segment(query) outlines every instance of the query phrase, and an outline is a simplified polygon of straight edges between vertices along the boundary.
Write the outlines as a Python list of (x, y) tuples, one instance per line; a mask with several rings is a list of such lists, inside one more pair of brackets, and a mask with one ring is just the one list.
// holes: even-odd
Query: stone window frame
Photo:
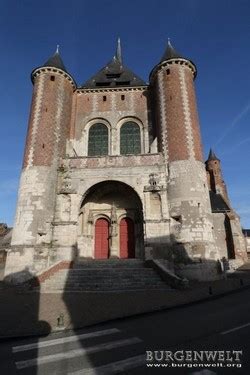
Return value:
[[(145, 154), (144, 134), (144, 130), (143, 123), (139, 118), (132, 116), (126, 116), (128, 117), (124, 117), (118, 121), (116, 128), (117, 132), (117, 151), (118, 155), (125, 156), (127, 156), (125, 154), (121, 154), (120, 151), (120, 133), (122, 125), (126, 123), (127, 122), (133, 122), (137, 124), (139, 126), (140, 130), (141, 149), (141, 150), (140, 154), (135, 154), (135, 156), (137, 156), (141, 154)], [(129, 154), (127, 155), (131, 155), (133, 154)]]
[[(85, 139), (85, 145), (84, 150), (85, 148), (85, 155), (83, 156), (92, 157), (106, 157), (110, 155), (111, 155), (111, 140), (112, 134), (111, 136), (112, 128), (112, 127), (109, 121), (103, 118), (100, 117), (89, 120), (87, 123), (84, 127), (83, 132), (82, 132)], [(89, 156), (88, 153), (89, 135), (89, 131), (92, 126), (100, 123), (101, 123), (105, 125), (108, 129), (108, 153), (107, 155), (103, 155)]]

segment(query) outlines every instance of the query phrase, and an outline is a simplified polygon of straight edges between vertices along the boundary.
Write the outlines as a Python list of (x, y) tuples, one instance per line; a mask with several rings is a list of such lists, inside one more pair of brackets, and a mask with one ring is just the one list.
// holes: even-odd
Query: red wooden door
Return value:
[(101, 218), (96, 221), (95, 228), (95, 259), (107, 259), (109, 254), (109, 224), (108, 220)]
[(120, 223), (120, 257), (123, 258), (134, 258), (135, 256), (135, 248), (134, 229), (134, 225), (133, 221), (129, 218), (123, 218)]

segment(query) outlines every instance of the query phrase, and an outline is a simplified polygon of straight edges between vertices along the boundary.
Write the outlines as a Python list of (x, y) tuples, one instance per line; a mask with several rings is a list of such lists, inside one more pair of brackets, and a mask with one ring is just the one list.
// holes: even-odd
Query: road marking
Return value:
[(249, 326), (250, 326), (250, 323), (248, 323), (243, 325), (242, 325), (226, 331), (219, 333), (222, 335), (224, 335), (232, 332), (243, 328)]
[(79, 349), (72, 350), (65, 352), (49, 355), (43, 356), (29, 360), (19, 361), (15, 363), (17, 368), (17, 369), (21, 369), (34, 366), (37, 366), (62, 360), (69, 359), (91, 353), (95, 353), (101, 351), (108, 350), (128, 345), (136, 344), (142, 342), (142, 340), (136, 337), (133, 338), (120, 340), (119, 340), (108, 343), (104, 343), (97, 345)]
[(122, 332), (118, 329), (114, 328), (110, 329), (104, 330), (98, 331), (77, 335), (66, 337), (50, 340), (43, 341), (35, 343), (17, 346), (13, 347), (12, 350), (14, 353), (24, 351), (52, 346), (65, 343), (77, 341), (81, 339), (85, 339), (103, 336), (103, 335), (107, 335)]
[(120, 372), (129, 370), (137, 367), (145, 365), (146, 361), (146, 357), (144, 353), (143, 355), (139, 355), (134, 357), (127, 358), (127, 359), (115, 362), (105, 365), (98, 367), (91, 368), (87, 368), (70, 373), (67, 375), (110, 375), (120, 373)]

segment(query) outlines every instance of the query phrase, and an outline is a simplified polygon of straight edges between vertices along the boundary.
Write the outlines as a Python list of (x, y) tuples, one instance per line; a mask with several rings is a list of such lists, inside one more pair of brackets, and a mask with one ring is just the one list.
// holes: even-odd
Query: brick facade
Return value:
[[(191, 61), (177, 56), (169, 46), (168, 54), (151, 72), (149, 85), (144, 83), (130, 71), (123, 72), (121, 57), (117, 56), (85, 86), (77, 87), (72, 77), (66, 72), (57, 52), (44, 66), (33, 71), (32, 76), (34, 86), (16, 216), (12, 239), (12, 250), (7, 258), (6, 275), (21, 271), (27, 266), (32, 273), (44, 272), (54, 264), (67, 264), (76, 257), (95, 258), (95, 224), (100, 217), (109, 222), (109, 257), (120, 257), (120, 223), (126, 217), (134, 223), (135, 256), (142, 259), (158, 258), (184, 262), (207, 259), (215, 262), (227, 253), (227, 244), (221, 243), (225, 229), (222, 218), (213, 216), (208, 190), (212, 188), (211, 173), (222, 194), (226, 196), (226, 190), (218, 176), (220, 169), (213, 164), (208, 164), (209, 183), (204, 163), (194, 84), (196, 68)], [(97, 123), (101, 123), (106, 127), (108, 135), (108, 155), (88, 156), (89, 130)], [(120, 155), (121, 129), (126, 122), (133, 123), (139, 132), (140, 154)], [(234, 257), (245, 252), (242, 242), (238, 240)], [(238, 233), (240, 226), (235, 221), (232, 233)], [(123, 73), (127, 79), (122, 81)]]

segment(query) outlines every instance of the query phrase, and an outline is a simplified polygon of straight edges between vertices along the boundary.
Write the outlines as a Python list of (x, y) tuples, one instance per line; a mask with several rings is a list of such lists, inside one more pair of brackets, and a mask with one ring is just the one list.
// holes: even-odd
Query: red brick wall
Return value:
[(53, 275), (59, 271), (64, 269), (68, 269), (73, 268), (73, 261), (61, 261), (61, 262), (55, 265), (51, 266), (48, 270), (44, 271), (41, 275), (30, 280), (29, 284), (33, 287), (38, 286), (46, 280), (53, 276)]
[(229, 200), (227, 190), (225, 183), (223, 179), (221, 168), (219, 160), (210, 160), (206, 162), (206, 168), (210, 176), (210, 186), (211, 190), (215, 192), (215, 193), (222, 192), (223, 197), (229, 202)]
[[(31, 109), (24, 159), (23, 167), (26, 167), (31, 159), (32, 161), (30, 165), (42, 166), (50, 166), (55, 157), (65, 155), (66, 140), (69, 136), (72, 98), (73, 90), (71, 83), (62, 76), (54, 74), (55, 80), (51, 82), (51, 73), (42, 73), (35, 78)], [(57, 110), (62, 106), (61, 113)], [(43, 85), (40, 84), (43, 80)], [(37, 124), (37, 129), (34, 128)], [(58, 116), (60, 120), (58, 123)], [(33, 146), (33, 153), (31, 151)]]
[(170, 74), (164, 76), (166, 107), (167, 131), (167, 138), (169, 161), (182, 160), (188, 159), (188, 153), (186, 135), (185, 131), (184, 116), (180, 83), (179, 72), (179, 68), (176, 64), (170, 67)]
[[(172, 64), (165, 68), (163, 81), (161, 81), (161, 70), (157, 71), (153, 80), (154, 102), (157, 104), (153, 108), (157, 131), (160, 142), (159, 149), (163, 149), (161, 142), (167, 142), (168, 161), (172, 161), (189, 159), (189, 155), (187, 139), (187, 135), (185, 127), (185, 120), (182, 94), (180, 80), (180, 69), (185, 69), (185, 79), (188, 96), (192, 134), (195, 158), (197, 160), (203, 161), (203, 157), (201, 140), (199, 123), (197, 111), (195, 91), (193, 80), (193, 75), (191, 71), (188, 67), (181, 66), (177, 64)], [(165, 98), (164, 103), (160, 98), (162, 91)], [(163, 124), (163, 129), (161, 129), (161, 122), (165, 117), (165, 124)], [(168, 74), (166, 69), (170, 69), (170, 74)], [(165, 136), (160, 133), (165, 131)]]
[[(147, 91), (127, 91), (123, 90), (119, 91), (107, 91), (109, 90), (101, 92), (90, 92), (74, 93), (77, 97), (76, 101), (75, 120), (75, 126), (72, 122), (71, 130), (71, 137), (77, 140), (81, 138), (83, 129), (87, 122), (98, 117), (106, 119), (112, 117), (112, 113), (116, 113), (121, 112), (121, 119), (124, 116), (133, 116), (137, 117), (145, 124), (147, 120), (148, 113), (147, 112), (148, 107), (147, 102)], [(122, 95), (124, 95), (124, 100), (121, 99)], [(106, 98), (105, 102), (103, 99), (104, 95)], [(112, 125), (116, 125), (113, 122)]]
[(200, 128), (198, 115), (197, 106), (196, 96), (194, 83), (193, 76), (192, 72), (188, 69), (186, 69), (186, 76), (185, 74), (189, 98), (189, 104), (191, 116), (192, 129), (194, 145), (195, 159), (204, 162), (203, 153), (202, 141), (201, 139)]

